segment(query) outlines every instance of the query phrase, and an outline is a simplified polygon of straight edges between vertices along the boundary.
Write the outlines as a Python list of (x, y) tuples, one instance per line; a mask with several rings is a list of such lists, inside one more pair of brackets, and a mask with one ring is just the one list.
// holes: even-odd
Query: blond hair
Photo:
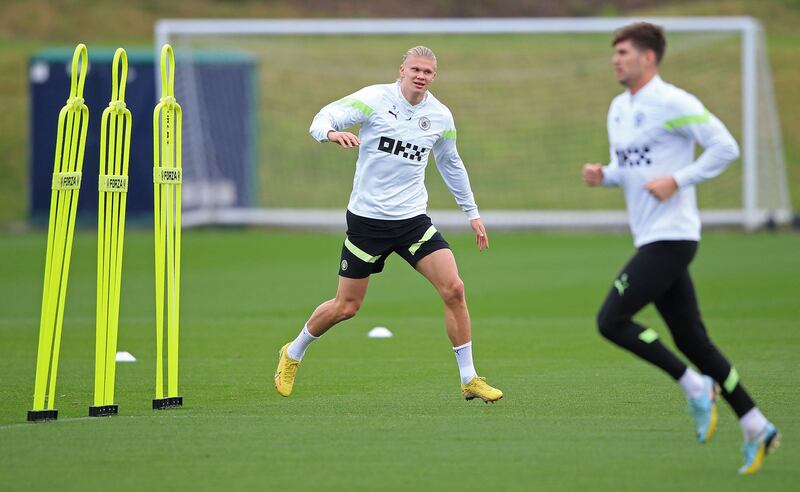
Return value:
[(415, 56), (427, 58), (431, 60), (435, 63), (437, 63), (437, 58), (433, 51), (429, 48), (425, 46), (415, 46), (415, 47), (408, 49), (403, 56), (402, 63), (406, 63), (405, 62), (409, 56)]

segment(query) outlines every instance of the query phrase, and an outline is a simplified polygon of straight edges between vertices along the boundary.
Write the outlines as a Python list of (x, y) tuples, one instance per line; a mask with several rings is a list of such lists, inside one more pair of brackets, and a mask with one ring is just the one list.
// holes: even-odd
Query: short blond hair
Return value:
[(437, 58), (433, 51), (429, 48), (425, 46), (416, 46), (407, 50), (403, 56), (402, 63), (406, 63), (405, 62), (409, 56), (415, 56), (427, 58), (431, 60), (435, 63), (437, 63)]

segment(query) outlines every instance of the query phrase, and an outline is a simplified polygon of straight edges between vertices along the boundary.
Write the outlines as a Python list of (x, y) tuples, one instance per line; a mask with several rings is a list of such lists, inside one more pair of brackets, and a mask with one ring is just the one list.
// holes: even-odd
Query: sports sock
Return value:
[(472, 351), (472, 343), (471, 341), (464, 344), (453, 348), (459, 369), (460, 376), (462, 385), (470, 382), (477, 374), (473, 364)]
[(729, 404), (739, 419), (743, 418), (749, 411), (756, 407), (755, 403), (742, 385), (739, 379), (738, 373), (734, 367), (726, 360), (718, 350), (715, 350), (714, 356), (705, 358), (705, 360), (695, 357), (693, 361), (700, 370), (714, 378), (720, 385), (722, 390), (721, 394)]
[(311, 343), (319, 338), (312, 335), (308, 330), (307, 323), (298, 335), (294, 341), (292, 341), (287, 350), (288, 357), (301, 362), (306, 350)]
[(766, 418), (758, 408), (754, 407), (741, 417), (740, 424), (745, 440), (751, 441), (757, 438), (767, 424), (768, 422)]
[(691, 368), (687, 367), (687, 368), (683, 375), (679, 378), (678, 383), (683, 390), (687, 398), (694, 399), (701, 397), (706, 388), (702, 376)]

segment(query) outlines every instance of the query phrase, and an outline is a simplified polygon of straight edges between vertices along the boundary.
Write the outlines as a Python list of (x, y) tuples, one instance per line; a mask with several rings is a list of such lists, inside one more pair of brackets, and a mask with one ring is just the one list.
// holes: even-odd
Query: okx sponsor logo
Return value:
[(397, 140), (387, 137), (381, 137), (380, 141), (378, 145), (378, 150), (403, 157), (415, 161), (421, 161), (428, 149), (414, 144)]

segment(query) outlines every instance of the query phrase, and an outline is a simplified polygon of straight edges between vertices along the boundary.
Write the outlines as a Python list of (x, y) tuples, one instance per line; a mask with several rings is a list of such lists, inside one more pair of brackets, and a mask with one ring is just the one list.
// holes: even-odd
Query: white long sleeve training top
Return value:
[[(662, 240), (699, 240), (701, 227), (696, 199), (695, 185), (720, 174), (728, 164), (739, 156), (738, 145), (722, 122), (707, 110), (696, 97), (683, 90), (665, 82), (657, 75), (634, 95), (627, 91), (617, 96), (610, 105), (607, 121), (610, 150), (610, 163), (603, 167), (604, 185), (623, 187), (630, 226), (636, 247)], [(672, 176), (679, 187), (670, 198), (661, 202), (644, 189), (645, 184), (653, 179)], [(694, 159), (695, 141), (705, 149), (698, 159)]]
[(425, 170), (432, 149), (438, 170), (457, 203), (470, 219), (480, 218), (467, 173), (456, 147), (456, 130), (451, 111), (428, 91), (421, 103), (412, 106), (402, 94), (398, 83), (369, 86), (322, 108), (311, 124), (310, 133), (318, 142), (326, 142), (329, 131), (340, 131), (361, 123), (359, 152), (348, 210), (357, 216), (387, 220), (402, 220), (426, 213), (428, 194), (424, 184)]

